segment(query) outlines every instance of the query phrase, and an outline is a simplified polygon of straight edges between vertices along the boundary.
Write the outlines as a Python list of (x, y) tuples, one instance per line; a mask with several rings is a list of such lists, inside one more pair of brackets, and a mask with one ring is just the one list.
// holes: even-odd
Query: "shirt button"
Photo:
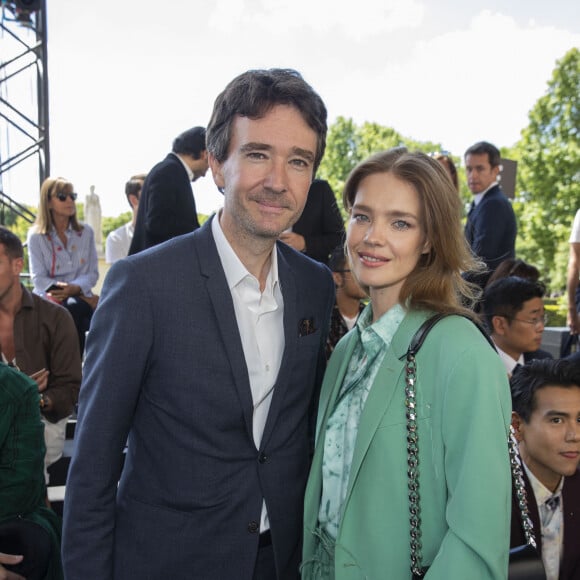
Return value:
[(248, 527), (247, 528), (250, 533), (254, 533), (258, 532), (259, 528), (259, 526), (257, 522), (255, 521), (251, 521), (248, 525)]
[(258, 459), (259, 463), (264, 464), (267, 460), (268, 459), (267, 455), (263, 452), (262, 451), (259, 455)]

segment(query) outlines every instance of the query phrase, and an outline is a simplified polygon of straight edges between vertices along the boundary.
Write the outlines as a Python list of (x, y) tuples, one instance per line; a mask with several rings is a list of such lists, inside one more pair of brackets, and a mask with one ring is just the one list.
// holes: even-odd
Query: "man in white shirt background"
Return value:
[(127, 256), (133, 236), (141, 190), (147, 174), (139, 174), (131, 177), (125, 186), (125, 193), (132, 212), (132, 217), (131, 221), (116, 229), (110, 232), (106, 239), (105, 258), (107, 264), (112, 264), (118, 260)]

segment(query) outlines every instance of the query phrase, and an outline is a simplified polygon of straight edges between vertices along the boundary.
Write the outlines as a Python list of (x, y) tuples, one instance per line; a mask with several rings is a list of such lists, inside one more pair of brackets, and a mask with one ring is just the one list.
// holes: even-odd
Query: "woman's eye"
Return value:
[(356, 222), (364, 222), (368, 221), (368, 216), (367, 216), (363, 214), (353, 214), (352, 216), (352, 220)]
[(396, 220), (393, 224), (393, 225), (396, 229), (401, 230), (408, 229), (410, 226), (411, 225), (407, 222), (403, 220)]

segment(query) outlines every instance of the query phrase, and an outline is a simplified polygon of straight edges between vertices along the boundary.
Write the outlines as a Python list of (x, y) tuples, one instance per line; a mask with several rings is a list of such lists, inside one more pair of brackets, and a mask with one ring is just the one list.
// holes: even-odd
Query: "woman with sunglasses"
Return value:
[(30, 268), (35, 293), (61, 303), (72, 315), (78, 332), (81, 354), (84, 349), (85, 334), (88, 330), (97, 298), (91, 291), (98, 279), (98, 261), (93, 231), (88, 225), (79, 223), (76, 214), (76, 194), (71, 183), (62, 177), (55, 178), (49, 177), (43, 182), (40, 192), (40, 202), (36, 221), (28, 235), (28, 245)]

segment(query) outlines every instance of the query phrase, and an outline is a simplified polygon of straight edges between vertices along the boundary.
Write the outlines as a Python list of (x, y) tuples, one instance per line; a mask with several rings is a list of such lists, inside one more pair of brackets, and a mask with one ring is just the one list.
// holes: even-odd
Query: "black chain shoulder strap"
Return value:
[[(424, 578), (427, 568), (422, 567), (421, 516), (420, 501), (419, 470), (419, 442), (416, 405), (416, 381), (417, 367), (415, 358), (429, 332), (440, 320), (450, 315), (441, 313), (433, 316), (425, 321), (417, 331), (411, 340), (406, 355), (405, 378), (406, 382), (405, 397), (407, 441), (409, 517), (410, 527), (410, 561), (413, 578)], [(512, 427), (510, 425), (510, 434), (508, 444), (509, 450), (511, 471), (521, 516), (526, 542), (536, 548), (536, 543), (533, 532), (533, 526), (529, 513), (521, 464)], [(495, 351), (495, 345), (484, 328), (472, 319), (466, 317), (474, 323)]]

